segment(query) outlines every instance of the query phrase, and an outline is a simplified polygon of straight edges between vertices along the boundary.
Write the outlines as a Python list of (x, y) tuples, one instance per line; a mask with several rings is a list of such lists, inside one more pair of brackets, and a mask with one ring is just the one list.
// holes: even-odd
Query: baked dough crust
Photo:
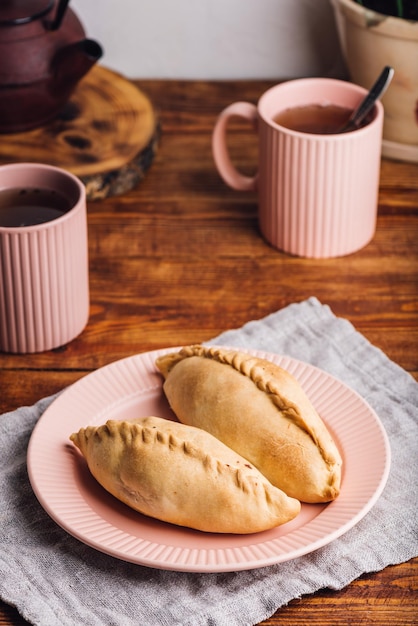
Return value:
[(336, 498), (340, 491), (342, 458), (328, 430), (296, 379), (284, 369), (271, 362), (240, 351), (196, 345), (186, 347), (177, 352), (161, 356), (155, 362), (165, 379), (164, 391), (172, 409), (181, 422), (206, 430), (254, 464), (267, 478), (270, 482), (290, 496), (309, 503), (327, 502)]
[(158, 417), (152, 416), (128, 421), (109, 420), (106, 424), (97, 427), (91, 426), (81, 429), (69, 437), (81, 451), (94, 477), (107, 491), (132, 508), (154, 518), (182, 526), (215, 533), (254, 533), (276, 527), (293, 519), (300, 511), (300, 502), (289, 497), (269, 483), (265, 477), (246, 460), (205, 431)]

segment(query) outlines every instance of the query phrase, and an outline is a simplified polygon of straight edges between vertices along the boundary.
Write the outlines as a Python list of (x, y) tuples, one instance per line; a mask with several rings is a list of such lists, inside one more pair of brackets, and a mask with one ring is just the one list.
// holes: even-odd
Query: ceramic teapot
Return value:
[(0, 132), (19, 132), (40, 126), (54, 118), (64, 106), (78, 82), (102, 55), (102, 48), (96, 41), (86, 38), (83, 27), (74, 12), (68, 6), (68, 0), (1, 0), (0, 5)]

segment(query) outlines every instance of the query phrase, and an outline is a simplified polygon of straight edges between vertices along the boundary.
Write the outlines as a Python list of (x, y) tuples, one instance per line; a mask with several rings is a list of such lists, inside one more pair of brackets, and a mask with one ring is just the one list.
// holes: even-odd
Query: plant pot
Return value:
[(351, 0), (331, 0), (335, 11), (341, 46), (351, 81), (369, 89), (385, 65), (393, 66), (395, 72), (392, 82), (382, 98), (385, 113), (383, 133), (382, 156), (412, 162), (418, 162), (418, 22), (410, 21), (381, 14), (366, 8)]

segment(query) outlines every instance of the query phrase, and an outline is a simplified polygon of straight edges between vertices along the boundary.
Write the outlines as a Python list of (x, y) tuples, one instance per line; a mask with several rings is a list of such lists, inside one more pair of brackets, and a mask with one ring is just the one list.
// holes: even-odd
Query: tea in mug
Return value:
[(313, 134), (334, 134), (346, 123), (352, 113), (351, 109), (332, 104), (310, 104), (286, 109), (277, 114), (273, 119), (274, 122), (289, 129), (301, 132)]
[(70, 210), (71, 204), (67, 197), (54, 189), (32, 188), (10, 188), (0, 190), (0, 227), (16, 228), (21, 227), (37, 225), (57, 219)]

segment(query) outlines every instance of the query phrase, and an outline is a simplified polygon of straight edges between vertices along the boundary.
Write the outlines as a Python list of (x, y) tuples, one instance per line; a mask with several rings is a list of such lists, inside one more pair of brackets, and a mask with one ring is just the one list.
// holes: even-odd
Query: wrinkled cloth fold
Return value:
[(280, 607), (295, 599), (323, 588), (341, 589), (362, 574), (380, 570), (391, 564), (398, 564), (418, 555), (417, 447), (418, 437), (418, 385), (411, 376), (370, 343), (346, 320), (337, 317), (314, 297), (300, 303), (293, 304), (260, 320), (250, 322), (241, 328), (223, 333), (210, 343), (261, 350), (289, 356), (312, 364), (326, 371), (352, 388), (370, 404), (381, 420), (389, 437), (392, 455), (391, 471), (383, 493), (371, 511), (346, 534), (326, 546), (295, 560), (250, 571), (198, 574), (156, 570), (124, 562), (94, 550), (69, 535), (53, 522), (38, 502), (29, 483), (26, 465), (26, 452), (31, 433), (37, 421), (55, 397), (45, 398), (32, 407), (24, 407), (0, 417), (0, 596), (5, 602), (15, 606), (24, 618), (34, 625), (52, 626), (251, 626), (269, 617)]

